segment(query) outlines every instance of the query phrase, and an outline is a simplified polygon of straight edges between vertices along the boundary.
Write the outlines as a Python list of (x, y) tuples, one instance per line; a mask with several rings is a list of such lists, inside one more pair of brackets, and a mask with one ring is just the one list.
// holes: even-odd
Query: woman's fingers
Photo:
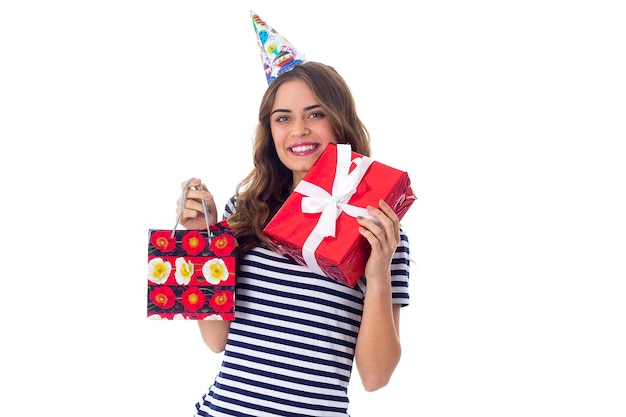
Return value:
[(387, 239), (397, 244), (399, 240), (399, 221), (397, 216), (388, 204), (381, 199), (380, 201), (379, 199), (380, 209), (370, 206), (367, 207), (368, 213), (376, 219), (374, 220), (363, 218), (359, 220), (359, 223), (377, 237)]
[(380, 199), (379, 201), (380, 209), (387, 217), (391, 222), (386, 224), (385, 229), (389, 236), (393, 236), (393, 240), (396, 246), (399, 242), (400, 238), (399, 225), (399, 220), (396, 213), (393, 210), (384, 200)]
[(367, 208), (368, 212), (374, 219), (370, 219), (361, 217), (357, 219), (360, 225), (360, 233), (369, 241), (371, 248), (370, 257), (366, 265), (364, 273), (368, 279), (379, 280), (385, 280), (389, 279), (389, 270), (393, 255), (399, 242), (399, 221), (397, 216), (390, 207), (382, 200), (379, 201), (380, 209), (369, 206)]
[[(181, 224), (185, 227), (191, 229), (206, 229), (206, 224), (204, 208), (205, 205), (209, 213), (209, 224), (213, 224), (217, 222), (217, 211), (213, 196), (208, 190), (208, 188), (202, 183), (200, 179), (194, 179), (189, 182), (185, 181), (181, 183), (181, 189), (187, 186), (185, 193), (185, 200), (183, 203), (182, 213), (180, 213), (181, 219)], [(177, 201), (177, 207), (176, 212), (178, 217), (181, 205), (180, 197)]]

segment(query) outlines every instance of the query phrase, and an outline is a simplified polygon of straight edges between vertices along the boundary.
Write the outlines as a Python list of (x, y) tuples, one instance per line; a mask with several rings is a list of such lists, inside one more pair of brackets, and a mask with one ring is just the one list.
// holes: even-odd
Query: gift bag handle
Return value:
[[(174, 237), (175, 232), (177, 228), (181, 218), (188, 187), (191, 181), (196, 178), (192, 177), (187, 180), (182, 190), (181, 196), (178, 213), (175, 225), (173, 226), (171, 237)], [(210, 227), (209, 212), (205, 199), (201, 200), (205, 216), (205, 220), (209, 241), (209, 243), (211, 239), (209, 225)], [(201, 184), (197, 189), (201, 189)]]

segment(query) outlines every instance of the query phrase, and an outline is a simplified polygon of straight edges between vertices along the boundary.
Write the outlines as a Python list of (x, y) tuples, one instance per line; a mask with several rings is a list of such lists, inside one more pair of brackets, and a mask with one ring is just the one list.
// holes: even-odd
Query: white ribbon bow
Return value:
[[(315, 252), (324, 238), (330, 236), (335, 237), (336, 221), (342, 211), (354, 218), (359, 216), (373, 219), (366, 209), (348, 203), (366, 172), (373, 161), (369, 157), (363, 156), (352, 161), (352, 156), (350, 144), (336, 144), (337, 154), (337, 162), (335, 176), (331, 194), (319, 186), (303, 180), (293, 190), (304, 195), (301, 208), (303, 213), (322, 213), (314, 229), (304, 243), (302, 252), (304, 260), (309, 268), (318, 274), (325, 275), (319, 266), (315, 257)], [(352, 162), (357, 166), (350, 172)]]

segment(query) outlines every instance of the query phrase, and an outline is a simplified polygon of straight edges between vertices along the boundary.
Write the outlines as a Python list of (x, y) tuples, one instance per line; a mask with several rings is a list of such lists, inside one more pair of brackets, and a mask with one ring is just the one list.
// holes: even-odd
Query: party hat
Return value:
[(279, 75), (292, 69), (297, 65), (307, 62), (304, 55), (297, 51), (290, 42), (264, 21), (251, 9), (252, 20), (261, 54), (262, 61), (267, 79), (268, 85)]

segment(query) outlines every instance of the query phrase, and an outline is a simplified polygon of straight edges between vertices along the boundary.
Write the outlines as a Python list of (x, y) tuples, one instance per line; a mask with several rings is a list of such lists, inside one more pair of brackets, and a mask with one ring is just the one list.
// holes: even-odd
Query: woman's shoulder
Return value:
[(236, 212), (236, 199), (237, 201), (236, 195), (233, 195), (227, 202), (224, 209), (223, 219), (226, 219)]

